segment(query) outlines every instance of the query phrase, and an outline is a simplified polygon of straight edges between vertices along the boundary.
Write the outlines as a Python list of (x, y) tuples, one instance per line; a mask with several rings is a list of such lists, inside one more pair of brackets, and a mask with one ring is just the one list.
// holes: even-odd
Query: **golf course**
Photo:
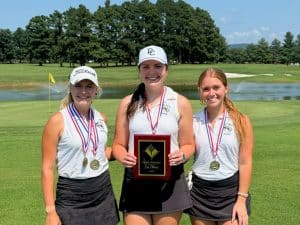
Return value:
[[(243, 101), (234, 101), (235, 105), (250, 118), (253, 126), (255, 139), (252, 181), (250, 191), (252, 199), (250, 221), (250, 225), (273, 225), (277, 224), (290, 225), (300, 225), (300, 150), (300, 101), (296, 99), (290, 100), (277, 100), (265, 101), (261, 100)], [(0, 225), (40, 225), (45, 223), (45, 214), (41, 186), (41, 137), (43, 128), (51, 113), (58, 111), (60, 102), (51, 98), (46, 100), (12, 101), (0, 101), (0, 209)], [(209, 65), (185, 64), (183, 65), (170, 65), (168, 78), (166, 84), (176, 89), (187, 88), (197, 91), (196, 85), (199, 74), (207, 67), (217, 67), (231, 74), (254, 75), (252, 76), (239, 76), (228, 78), (229, 84), (245, 82), (254, 83), (300, 83), (300, 68), (296, 66), (261, 64), (225, 64)], [(41, 86), (67, 85), (68, 76), (72, 69), (66, 64), (62, 67), (56, 64), (48, 64), (41, 66), (30, 64), (0, 64), (0, 90), (20, 89), (24, 90)], [(138, 83), (138, 71), (135, 66), (117, 67), (99, 67), (95, 65), (88, 65), (95, 68), (100, 78), (100, 85), (103, 89), (111, 87), (128, 87), (128, 93), (132, 92)], [(94, 101), (93, 106), (106, 114), (108, 121), (109, 136), (108, 145), (111, 145), (114, 134), (116, 112), (120, 99), (100, 98)], [(110, 166), (110, 172), (115, 195), (119, 200), (124, 168), (116, 161), (111, 161)], [(190, 100), (195, 113), (203, 107), (199, 100)], [(181, 225), (190, 225), (189, 218), (183, 214)], [(49, 84), (48, 77), (49, 72), (54, 75), (55, 83)], [(192, 159), (184, 165), (186, 172), (191, 168)]]

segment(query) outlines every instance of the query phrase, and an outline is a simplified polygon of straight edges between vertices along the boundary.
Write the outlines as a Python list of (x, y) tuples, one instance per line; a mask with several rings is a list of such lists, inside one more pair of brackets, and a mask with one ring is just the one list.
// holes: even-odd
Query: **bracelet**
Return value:
[(247, 198), (248, 197), (248, 193), (238, 192), (237, 195), (242, 197)]
[(45, 209), (46, 213), (50, 213), (54, 211), (55, 211), (55, 205), (49, 205), (51, 206), (46, 206)]

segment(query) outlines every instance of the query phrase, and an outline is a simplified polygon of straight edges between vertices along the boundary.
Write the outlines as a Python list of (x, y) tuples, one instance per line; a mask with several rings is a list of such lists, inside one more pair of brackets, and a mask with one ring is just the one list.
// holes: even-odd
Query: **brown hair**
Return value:
[(126, 113), (128, 119), (133, 116), (136, 111), (137, 110), (140, 98), (142, 99), (142, 105), (139, 107), (142, 107), (145, 111), (146, 105), (145, 87), (145, 85), (144, 83), (140, 83), (137, 87), (133, 94), (132, 95), (130, 103), (128, 105)]
[[(233, 102), (229, 99), (227, 95), (225, 95), (224, 100), (225, 107), (229, 114), (231, 119), (233, 120), (233, 123), (237, 132), (238, 137), (240, 141), (241, 142), (242, 142), (246, 134), (244, 125), (243, 120), (244, 115), (234, 106)], [(225, 87), (228, 87), (228, 84), (227, 79), (225, 73), (221, 70), (217, 68), (207, 68), (207, 69), (203, 71), (200, 75), (198, 79), (198, 86), (199, 88), (204, 78), (207, 76), (213, 77), (219, 79)]]

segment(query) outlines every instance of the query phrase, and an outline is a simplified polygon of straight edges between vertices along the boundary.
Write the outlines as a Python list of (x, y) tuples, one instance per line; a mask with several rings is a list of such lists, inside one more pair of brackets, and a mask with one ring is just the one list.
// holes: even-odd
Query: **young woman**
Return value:
[[(117, 114), (115, 132), (115, 136), (112, 148), (114, 157), (125, 166), (125, 170), (120, 203), (120, 210), (123, 211), (124, 221), (125, 225), (178, 225), (183, 211), (191, 206), (191, 200), (184, 175), (183, 164), (194, 152), (194, 145), (192, 129), (192, 110), (189, 101), (184, 97), (178, 94), (164, 84), (167, 77), (168, 70), (167, 57), (164, 50), (160, 47), (151, 45), (140, 50), (138, 66), (141, 83), (133, 94), (126, 97), (121, 101)], [(170, 153), (168, 156), (168, 163), (171, 167), (171, 176), (169, 180), (141, 179), (135, 179), (133, 171), (137, 163), (137, 155), (134, 154), (134, 136), (138, 134), (151, 135), (166, 135), (170, 136)]]
[[(45, 126), (42, 138), (42, 184), (46, 214), (46, 225), (57, 225), (92, 224), (97, 225), (101, 224), (112, 225), (116, 225), (119, 220), (117, 208), (108, 170), (108, 159), (111, 153), (111, 148), (106, 148), (107, 134), (107, 129), (105, 116), (92, 107), (92, 103), (99, 90), (97, 75), (95, 71), (89, 67), (83, 66), (74, 69), (70, 76), (70, 84), (69, 93), (62, 102), (62, 109), (58, 112), (52, 115)], [(54, 194), (55, 172), (57, 166), (58, 177), (56, 192), (56, 199)]]
[(186, 211), (190, 216), (193, 225), (247, 225), (250, 208), (250, 200), (249, 191), (252, 169), (253, 139), (253, 133), (251, 123), (247, 116), (243, 114), (236, 108), (228, 97), (228, 89), (227, 80), (225, 75), (220, 69), (208, 68), (200, 76), (198, 82), (199, 95), (201, 100), (205, 105), (205, 108), (194, 115), (193, 125), (196, 147), (195, 159), (192, 169), (192, 185), (191, 194), (194, 206)]

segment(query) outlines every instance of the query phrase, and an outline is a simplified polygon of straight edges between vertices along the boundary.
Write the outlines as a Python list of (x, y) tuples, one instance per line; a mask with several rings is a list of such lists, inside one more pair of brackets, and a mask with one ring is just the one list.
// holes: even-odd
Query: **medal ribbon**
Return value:
[(151, 116), (149, 104), (146, 105), (146, 107), (147, 117), (150, 122), (151, 127), (152, 131), (152, 134), (155, 134), (156, 133), (157, 125), (158, 127), (159, 118), (160, 118), (163, 106), (165, 93), (165, 87), (162, 91), (162, 94), (160, 96), (160, 100), (159, 107), (155, 123), (153, 124), (152, 118)]
[(91, 140), (93, 144), (92, 152), (95, 158), (96, 155), (96, 152), (98, 148), (99, 142), (99, 137), (98, 132), (96, 126), (96, 124), (94, 120), (94, 113), (91, 109), (92, 114), (91, 112), (91, 126), (92, 130), (91, 128), (93, 134), (93, 138)]
[(221, 141), (222, 136), (225, 122), (227, 113), (226, 110), (224, 110), (220, 127), (218, 133), (216, 145), (215, 147), (214, 144), (211, 132), (212, 132), (212, 128), (209, 125), (208, 120), (207, 109), (205, 109), (205, 119), (206, 129), (210, 146), (212, 153), (214, 159), (215, 159), (218, 153), (218, 148)]
[[(82, 144), (82, 148), (85, 155), (86, 155), (90, 141), (92, 141), (93, 147), (92, 151), (94, 155), (95, 156), (99, 141), (98, 136), (98, 134), (94, 120), (94, 116), (93, 112), (90, 108), (89, 111), (89, 120), (87, 124), (85, 121), (76, 109), (74, 105), (75, 104), (70, 104), (68, 108), (68, 112), (75, 128), (81, 140)], [(87, 140), (85, 140), (85, 137), (83, 133), (83, 130), (85, 130), (87, 134)], [(76, 119), (75, 121), (75, 115), (78, 119), (79, 120)], [(84, 129), (81, 128), (83, 127)]]

